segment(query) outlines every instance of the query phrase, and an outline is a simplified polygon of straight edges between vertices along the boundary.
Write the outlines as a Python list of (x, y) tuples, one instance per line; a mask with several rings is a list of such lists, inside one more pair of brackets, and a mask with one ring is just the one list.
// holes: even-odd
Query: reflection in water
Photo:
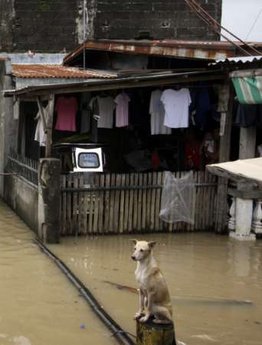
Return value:
[[(172, 297), (177, 338), (188, 345), (218, 344), (229, 345), (261, 345), (262, 287), (261, 253), (262, 247), (262, 241), (250, 242), (239, 242), (226, 236), (220, 236), (212, 234), (163, 234), (151, 235), (136, 236), (147, 240), (156, 240), (155, 255), (160, 266), (166, 277)], [(133, 245), (131, 240), (134, 236), (118, 236), (63, 238), (60, 245), (50, 245), (49, 248), (69, 266), (91, 290), (101, 303), (124, 329), (133, 334), (135, 333), (135, 323), (132, 318), (138, 306), (135, 277), (134, 276), (135, 265), (130, 257)]]
[(0, 201), (0, 270), (1, 274), (0, 293), (0, 345), (70, 345), (75, 344), (79, 345), (94, 344), (111, 345), (116, 343), (107, 329), (94, 316), (92, 312), (76, 290), (60, 272), (53, 263), (42, 254), (37, 246), (32, 244), (33, 234), (17, 216)]

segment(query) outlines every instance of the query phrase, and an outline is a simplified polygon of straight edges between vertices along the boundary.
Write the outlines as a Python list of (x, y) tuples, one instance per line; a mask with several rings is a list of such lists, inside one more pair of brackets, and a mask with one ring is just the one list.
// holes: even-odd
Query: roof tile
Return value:
[(117, 75), (113, 73), (101, 71), (87, 70), (83, 70), (78, 68), (62, 66), (63, 65), (56, 65), (34, 64), (12, 64), (12, 73), (15, 77), (24, 78), (66, 78), (70, 79), (74, 78), (85, 79), (95, 78), (102, 79), (108, 79), (117, 77)]

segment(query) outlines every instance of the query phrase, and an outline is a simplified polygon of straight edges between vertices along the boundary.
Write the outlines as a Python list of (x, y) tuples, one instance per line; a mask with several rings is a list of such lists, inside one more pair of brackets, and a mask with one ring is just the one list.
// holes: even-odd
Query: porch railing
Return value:
[(14, 153), (12, 153), (8, 155), (8, 159), (7, 164), (5, 170), (8, 174), (9, 173), (21, 176), (31, 183), (35, 185), (36, 186), (38, 186), (38, 162), (28, 158), (26, 158)]

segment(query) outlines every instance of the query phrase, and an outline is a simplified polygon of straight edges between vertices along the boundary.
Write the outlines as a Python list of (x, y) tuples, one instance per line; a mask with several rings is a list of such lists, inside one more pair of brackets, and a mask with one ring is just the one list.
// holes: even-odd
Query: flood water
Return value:
[(77, 345), (96, 344), (108, 345), (116, 344), (108, 330), (94, 316), (89, 307), (77, 291), (60, 272), (50, 259), (46, 257), (32, 241), (34, 236), (31, 230), (8, 208), (0, 200), (0, 272), (1, 276), (0, 287), (0, 345)]
[[(239, 242), (226, 236), (202, 234), (178, 234), (136, 235), (136, 239), (156, 240), (155, 255), (168, 283), (174, 310), (174, 317), (177, 339), (188, 345), (220, 344), (225, 345), (261, 345), (262, 327), (262, 241), (248, 242)], [(74, 287), (68, 281), (50, 259), (45, 256), (32, 241), (34, 235), (14, 213), (0, 202), (0, 270), (2, 277), (0, 285), (0, 344), (31, 345), (116, 344), (110, 333), (95, 316)], [(48, 248), (61, 258), (92, 292), (101, 304), (123, 329), (134, 335), (136, 326), (133, 318), (138, 306), (134, 274), (135, 264), (130, 257), (133, 246), (131, 239), (135, 236), (121, 236), (62, 238), (60, 245), (49, 245)]]
[[(158, 241), (154, 253), (161, 268), (166, 277), (172, 298), (177, 339), (189, 345), (219, 344), (224, 345), (261, 345), (262, 329), (262, 241), (248, 242), (239, 242), (224, 235), (202, 234), (174, 234), (140, 235), (135, 238)], [(96, 296), (104, 307), (122, 327), (130, 333), (135, 334), (135, 322), (131, 319), (137, 310), (137, 296), (134, 290), (136, 284), (134, 276), (135, 264), (130, 257), (133, 246), (131, 239), (135, 236), (129, 236), (63, 238), (60, 245), (49, 246), (81, 279), (91, 290)]]

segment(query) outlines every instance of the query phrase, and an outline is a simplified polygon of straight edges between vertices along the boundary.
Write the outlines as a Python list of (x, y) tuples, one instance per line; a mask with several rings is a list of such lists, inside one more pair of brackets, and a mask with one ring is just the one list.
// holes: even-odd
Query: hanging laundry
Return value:
[(157, 89), (153, 91), (152, 90), (150, 100), (149, 111), (151, 118), (150, 117), (151, 131), (151, 135), (164, 134), (171, 134), (171, 129), (163, 125), (164, 121), (165, 112), (163, 104), (161, 100), (162, 91), (159, 89)]
[(129, 105), (130, 99), (128, 95), (124, 92), (121, 92), (121, 93), (117, 95), (114, 101), (116, 104), (116, 127), (124, 127), (128, 126), (129, 122)]
[(205, 130), (209, 127), (209, 123), (211, 120), (211, 103), (208, 88), (204, 87), (200, 87), (191, 91), (191, 98), (192, 102), (190, 105), (190, 111), (193, 117), (193, 124), (201, 130)]
[(80, 132), (81, 133), (86, 133), (90, 132), (91, 126), (91, 113), (89, 109), (82, 109), (81, 114)]
[[(36, 116), (35, 115), (35, 120), (37, 120), (37, 122), (34, 139), (36, 141), (38, 141), (40, 146), (46, 146), (46, 135), (43, 120), (40, 112), (39, 110)], [(43, 108), (43, 115), (45, 118), (45, 124), (47, 121), (47, 113), (46, 108)]]
[(115, 107), (115, 103), (113, 98), (110, 96), (97, 96), (92, 98), (89, 104), (90, 107), (92, 111), (93, 115), (94, 118), (97, 119), (97, 127), (100, 128), (113, 128), (113, 115)]
[(76, 97), (71, 96), (69, 97), (61, 96), (57, 98), (55, 109), (57, 113), (57, 118), (56, 122), (55, 129), (61, 131), (70, 131), (75, 132), (76, 130), (76, 117), (78, 106), (77, 100)]
[(161, 100), (164, 106), (165, 112), (164, 121), (164, 125), (171, 128), (187, 128), (189, 125), (189, 106), (191, 102), (190, 92), (187, 88), (183, 88), (179, 90), (168, 89), (162, 92)]

